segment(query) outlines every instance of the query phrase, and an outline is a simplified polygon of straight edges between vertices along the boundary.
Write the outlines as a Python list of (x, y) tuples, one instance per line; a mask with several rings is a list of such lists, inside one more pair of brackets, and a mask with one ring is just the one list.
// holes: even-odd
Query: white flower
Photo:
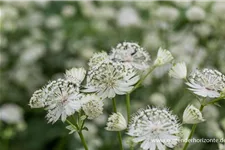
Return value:
[(116, 62), (121, 62), (125, 64), (126, 65), (132, 66), (137, 69), (142, 70), (144, 70), (148, 68), (150, 64), (150, 55), (141, 47), (138, 44), (134, 43), (127, 42), (123, 42), (118, 44), (114, 50), (113, 48), (110, 55), (110, 59)]
[(169, 76), (179, 79), (185, 79), (187, 75), (187, 68), (185, 63), (183, 62), (179, 63), (177, 63), (173, 66), (169, 72)]
[(202, 114), (199, 109), (198, 109), (192, 105), (188, 105), (185, 110), (183, 114), (183, 123), (188, 124), (197, 124), (201, 122), (205, 121), (203, 118)]
[(133, 141), (137, 143), (141, 142), (141, 148), (144, 150), (165, 150), (167, 146), (168, 147), (171, 148), (175, 147), (178, 143), (180, 138), (178, 135), (180, 132), (180, 124), (179, 124), (176, 116), (171, 114), (171, 112), (166, 109), (150, 108), (149, 106), (148, 108), (144, 110), (142, 109), (137, 112), (132, 118), (132, 120), (129, 124), (128, 128), (128, 132), (127, 134), (133, 137)]
[(158, 51), (156, 61), (155, 59), (154, 65), (157, 66), (163, 65), (167, 63), (168, 63), (173, 60), (173, 57), (171, 53), (169, 53), (171, 52), (165, 49), (163, 49), (160, 47)]
[(136, 26), (140, 24), (140, 17), (138, 15), (137, 11), (131, 7), (124, 7), (120, 9), (118, 13), (117, 24), (122, 27)]
[(88, 94), (90, 95), (86, 95), (82, 100), (84, 101), (82, 107), (82, 108), (84, 112), (88, 117), (88, 119), (94, 119), (101, 115), (103, 112), (103, 105), (104, 105), (102, 100), (97, 95), (93, 94)]
[(99, 96), (103, 99), (107, 98), (111, 98), (115, 97), (116, 94), (121, 95), (123, 95), (127, 93), (133, 89), (133, 85), (139, 80), (139, 77), (133, 69), (126, 66), (120, 63), (116, 63), (111, 61), (108, 61), (103, 63), (97, 68), (99, 69), (90, 69), (88, 72), (86, 89), (82, 91), (85, 92), (96, 92), (98, 96)]
[(109, 131), (121, 131), (126, 129), (127, 128), (127, 124), (125, 119), (121, 113), (117, 112), (118, 113), (114, 113), (108, 118), (107, 127), (105, 129)]
[(188, 81), (186, 84), (191, 88), (187, 88), (192, 91), (197, 95), (204, 97), (208, 97), (213, 98), (220, 97), (220, 94), (225, 87), (225, 76), (220, 72), (216, 70), (206, 69), (201, 70), (203, 71), (197, 70), (196, 70), (192, 73), (188, 79)]
[(69, 70), (66, 70), (65, 78), (69, 81), (75, 84), (78, 84), (78, 87), (84, 79), (86, 74), (86, 70), (83, 68), (73, 68)]
[(188, 20), (193, 21), (197, 21), (205, 19), (206, 14), (205, 13), (205, 12), (202, 8), (197, 6), (192, 6), (194, 7), (189, 8), (186, 13), (186, 18), (187, 16)]
[(58, 80), (50, 82), (49, 84), (42, 89), (35, 92), (34, 93), (30, 101), (30, 106), (33, 108), (45, 107), (45, 108), (48, 112), (47, 116), (46, 117), (49, 123), (50, 122), (55, 123), (60, 117), (63, 122), (66, 120), (67, 116), (69, 116), (75, 113), (75, 111), (79, 111), (81, 109), (82, 103), (80, 99), (82, 98), (82, 94), (79, 93), (79, 91), (78, 87), (74, 84), (66, 80), (60, 79), (58, 79)]
[(90, 69), (94, 70), (99, 68), (102, 64), (102, 63), (107, 62), (109, 61), (109, 57), (107, 53), (105, 52), (97, 52), (99, 53), (95, 53), (90, 59), (88, 64)]
[(156, 11), (156, 16), (165, 21), (175, 21), (179, 16), (179, 12), (176, 8), (172, 7), (164, 6), (159, 7)]
[(22, 107), (21, 109), (18, 105), (14, 104), (5, 104), (1, 106), (0, 109), (0, 120), (1, 120), (9, 124), (13, 124), (20, 123), (23, 121), (23, 112)]

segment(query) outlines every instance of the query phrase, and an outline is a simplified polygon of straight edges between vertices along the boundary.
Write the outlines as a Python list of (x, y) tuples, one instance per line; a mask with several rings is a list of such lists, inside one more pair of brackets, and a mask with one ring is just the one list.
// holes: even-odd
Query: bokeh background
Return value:
[[(64, 128), (64, 124), (59, 121), (55, 125), (47, 124), (45, 117), (45, 111), (41, 109), (32, 109), (27, 105), (33, 92), (44, 85), (49, 81), (62, 76), (66, 69), (74, 67), (87, 67), (88, 60), (95, 51), (108, 51), (119, 43), (125, 41), (138, 43), (146, 49), (154, 60), (159, 47), (165, 48), (171, 51), (177, 62), (182, 61), (187, 62), (189, 72), (196, 68), (215, 68), (225, 74), (225, 2), (197, 2), (193, 1), (185, 2), (158, 1), (152, 2), (83, 2), (52, 2), (48, 1), (24, 2), (17, 1), (13, 2), (0, 2), (0, 107), (0, 146), (0, 150), (83, 150), (77, 135), (68, 135), (69, 131)], [(143, 108), (147, 105), (166, 106), (173, 110), (180, 118), (187, 104), (197, 102), (194, 96), (187, 91), (185, 84), (181, 81), (169, 78), (168, 71), (171, 65), (165, 65), (155, 70), (151, 76), (145, 80), (144, 86), (133, 93), (131, 100), (132, 112), (136, 112), (139, 108)], [(117, 150), (116, 134), (104, 130), (106, 120), (112, 109), (110, 102), (105, 102), (104, 114), (95, 120), (87, 123), (89, 131), (84, 133), (91, 150)], [(225, 124), (225, 102), (221, 101), (220, 106), (210, 106), (205, 109), (204, 116), (208, 121), (199, 125), (195, 138), (224, 138)], [(190, 150), (218, 150), (218, 143), (197, 143), (190, 146)], [(125, 116), (125, 101), (122, 95), (118, 100), (119, 109)], [(125, 146), (127, 137), (124, 133)]]

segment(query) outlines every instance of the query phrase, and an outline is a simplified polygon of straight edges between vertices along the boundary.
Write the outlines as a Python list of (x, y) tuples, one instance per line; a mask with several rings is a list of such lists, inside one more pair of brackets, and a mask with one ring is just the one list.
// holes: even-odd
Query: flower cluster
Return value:
[(135, 138), (132, 140), (137, 143), (141, 142), (141, 148), (144, 150), (157, 150), (155, 149), (164, 150), (166, 146), (167, 147), (172, 148), (176, 146), (177, 145), (180, 138), (178, 135), (180, 132), (180, 124), (179, 124), (176, 116), (171, 114), (171, 112), (166, 109), (153, 108), (149, 107), (148, 108), (144, 110), (142, 109), (137, 112), (132, 118), (132, 120), (129, 124), (128, 128), (128, 132), (127, 134)]
[(188, 82), (186, 83), (189, 87), (189, 90), (193, 91), (196, 94), (203, 97), (208, 97), (213, 98), (220, 97), (221, 94), (225, 87), (225, 75), (224, 75), (220, 72), (216, 70), (209, 69), (205, 68), (207, 69), (199, 70), (195, 70), (188, 78)]

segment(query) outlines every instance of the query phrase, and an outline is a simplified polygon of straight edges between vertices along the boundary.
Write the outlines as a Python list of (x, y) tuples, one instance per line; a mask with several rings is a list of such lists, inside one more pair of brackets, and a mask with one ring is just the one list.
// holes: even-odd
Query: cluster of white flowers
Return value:
[(147, 109), (143, 110), (142, 109), (137, 112), (132, 118), (132, 120), (129, 124), (128, 128), (128, 132), (127, 134), (133, 137), (133, 141), (137, 143), (141, 142), (141, 148), (144, 150), (150, 150), (148, 149), (154, 150), (158, 149), (159, 150), (165, 150), (165, 147), (173, 148), (174, 147), (178, 144), (180, 138), (178, 135), (180, 132), (180, 125), (178, 121), (177, 116), (171, 114), (171, 112), (166, 109), (153, 108), (149, 107)]
[(225, 75), (224, 75), (220, 72), (216, 70), (206, 69), (208, 68), (201, 70), (196, 70), (188, 77), (188, 81), (186, 84), (191, 88), (187, 88), (192, 91), (197, 95), (204, 97), (208, 97), (213, 98), (220, 97), (225, 87)]

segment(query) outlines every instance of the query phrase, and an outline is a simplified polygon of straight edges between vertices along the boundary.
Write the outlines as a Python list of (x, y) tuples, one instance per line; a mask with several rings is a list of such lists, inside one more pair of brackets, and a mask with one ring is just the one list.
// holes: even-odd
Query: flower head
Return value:
[(92, 119), (96, 118), (103, 113), (103, 102), (97, 95), (93, 94), (89, 94), (83, 97), (85, 98), (81, 99), (84, 101), (82, 108), (84, 112), (88, 117), (88, 119)]
[(71, 82), (75, 84), (78, 84), (78, 87), (84, 79), (86, 74), (86, 70), (83, 68), (73, 68), (71, 69), (66, 71), (65, 76), (66, 79)]
[(173, 66), (169, 72), (169, 76), (179, 79), (185, 79), (187, 75), (187, 71), (186, 64), (183, 62), (179, 63), (177, 63)]
[(15, 104), (5, 104), (1, 106), (0, 109), (0, 120), (1, 120), (9, 124), (21, 123), (23, 120), (23, 112), (22, 108), (21, 108)]
[(121, 95), (125, 94), (130, 91), (132, 90), (133, 86), (139, 79), (139, 77), (133, 69), (126, 66), (118, 62), (106, 61), (101, 64), (98, 68), (99, 69), (90, 69), (88, 72), (86, 89), (82, 91), (87, 92), (96, 92), (98, 96), (99, 96), (103, 99), (108, 98), (106, 97), (111, 98), (115, 97), (116, 94)]
[(197, 124), (201, 122), (205, 121), (203, 118), (202, 114), (199, 109), (198, 109), (192, 105), (188, 105), (185, 110), (183, 114), (183, 123), (190, 124)]
[(59, 80), (53, 81), (51, 82), (42, 89), (36, 91), (31, 98), (30, 102), (30, 106), (36, 108), (45, 107), (45, 108), (48, 112), (47, 116), (46, 117), (49, 123), (50, 122), (54, 123), (61, 117), (61, 121), (65, 121), (68, 115), (69, 116), (76, 112), (74, 111), (78, 111), (81, 109), (82, 103), (80, 100), (82, 98), (82, 94), (79, 93), (79, 90), (77, 86), (71, 82), (67, 80), (61, 79), (57, 79)]
[(132, 120), (129, 124), (128, 128), (128, 132), (127, 134), (135, 138), (132, 140), (137, 143), (141, 142), (141, 148), (145, 150), (150, 150), (148, 149), (154, 150), (158, 149), (159, 150), (165, 150), (165, 146), (166, 147), (172, 148), (177, 145), (180, 138), (178, 135), (180, 132), (180, 124), (179, 124), (176, 116), (171, 114), (171, 112), (166, 109), (161, 109), (148, 107), (148, 108), (144, 110), (142, 109), (137, 112), (133, 117)]
[(127, 42), (123, 42), (118, 44), (114, 50), (113, 48), (110, 55), (110, 59), (116, 62), (122, 62), (125, 64), (140, 70), (143, 70), (149, 67), (150, 59), (150, 55), (141, 47), (138, 44), (134, 43)]
[(88, 64), (91, 69), (99, 69), (97, 68), (103, 64), (101, 63), (108, 62), (109, 58), (108, 54), (105, 52), (97, 52), (99, 53), (95, 53), (90, 59)]
[(126, 129), (127, 128), (127, 124), (125, 119), (121, 113), (117, 112), (118, 113), (114, 113), (108, 118), (107, 127), (105, 129), (109, 131), (121, 131)]
[(204, 70), (196, 70), (189, 76), (188, 81), (186, 84), (191, 88), (187, 88), (192, 91), (197, 95), (204, 97), (208, 97), (213, 98), (220, 97), (220, 93), (222, 92), (225, 87), (225, 76), (220, 72), (216, 70), (206, 69), (202, 69)]
[(155, 67), (156, 66), (160, 66), (165, 64), (168, 63), (173, 60), (173, 57), (171, 53), (169, 53), (171, 52), (165, 49), (163, 49), (160, 47), (158, 51), (156, 60), (154, 62)]

